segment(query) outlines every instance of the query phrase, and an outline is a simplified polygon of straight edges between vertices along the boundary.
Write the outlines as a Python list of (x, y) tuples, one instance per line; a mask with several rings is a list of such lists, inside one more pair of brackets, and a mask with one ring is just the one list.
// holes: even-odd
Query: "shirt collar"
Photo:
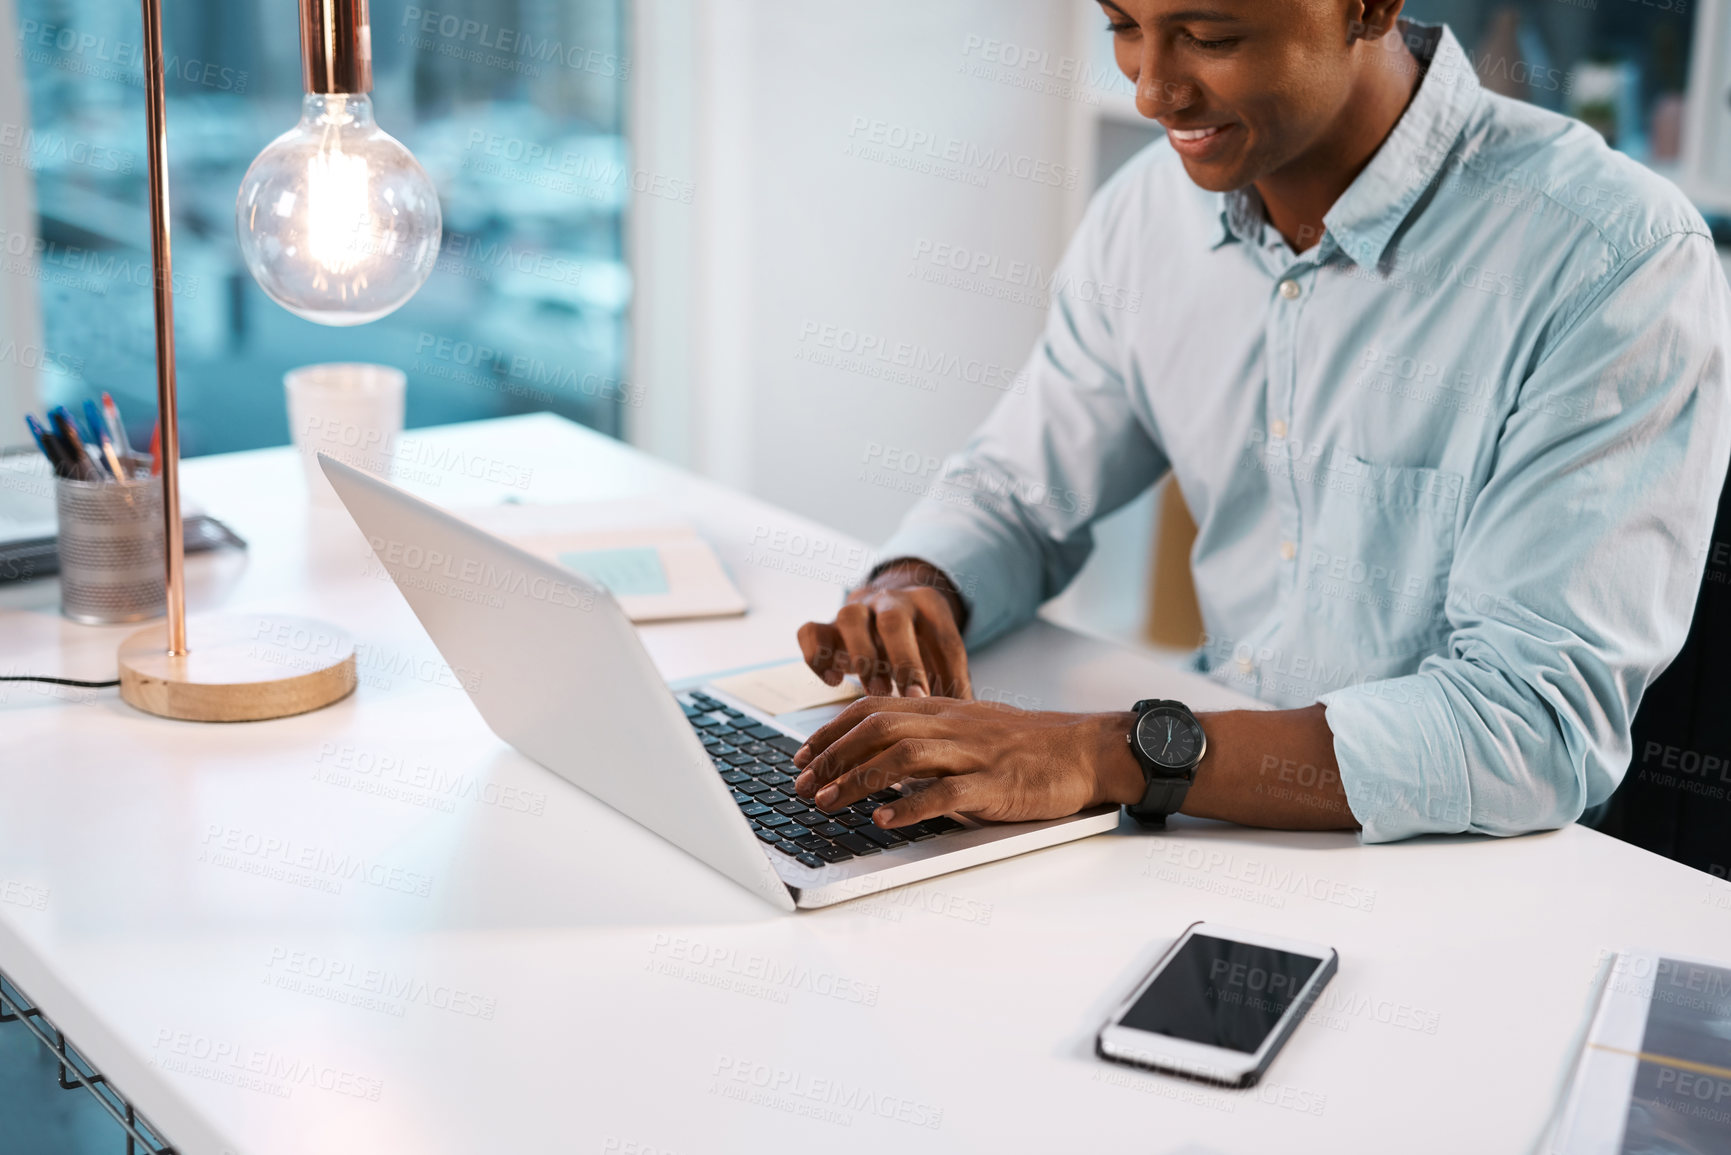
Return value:
[[(1407, 109), (1370, 162), (1325, 215), (1325, 243), (1332, 236), (1336, 247), (1360, 266), (1374, 266), (1426, 187), (1430, 185), (1459, 136), (1479, 94), (1481, 83), (1450, 28), (1402, 19), (1398, 30), (1426, 71)], [(1235, 239), (1255, 244), (1261, 235), (1264, 211), (1254, 186), (1217, 194), (1218, 210), (1211, 248)]]

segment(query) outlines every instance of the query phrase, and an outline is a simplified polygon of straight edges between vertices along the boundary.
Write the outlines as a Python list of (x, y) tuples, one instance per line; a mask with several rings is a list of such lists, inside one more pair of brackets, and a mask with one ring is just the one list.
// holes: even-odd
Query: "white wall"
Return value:
[[(931, 389), (867, 376), (860, 366), (888, 364), (874, 356), (823, 365), (852, 334), (933, 362), (1019, 373), (1044, 319), (1044, 308), (977, 292), (1003, 282), (979, 275), (965, 288), (918, 279), (919, 253), (947, 244), (997, 263), (1052, 270), (1092, 188), (1101, 90), (1129, 91), (1096, 44), (1105, 24), (1094, 5), (1077, 0), (883, 0), (853, 5), (775, 0), (637, 0), (633, 28), (633, 147), (638, 168), (697, 186), (689, 206), (641, 195), (631, 225), (636, 375), (649, 403), (631, 415), (626, 435), (636, 444), (875, 543), (889, 534), (941, 457), (958, 448), (1002, 393), (954, 373), (908, 371)], [(1145, 499), (1103, 525), (1095, 559), (1052, 612), (1065, 623), (1130, 640), (1139, 633), (1145, 604), (1153, 506)], [(932, 145), (883, 153), (926, 162), (959, 149), (961, 181), (849, 153), (872, 143), (874, 122), (889, 139), (923, 132)], [(1032, 180), (966, 163), (969, 149), (1038, 165)], [(904, 489), (884, 466), (892, 451), (920, 462)]]
[[(697, 194), (680, 222), (665, 204), (646, 205), (637, 225), (639, 378), (652, 400), (632, 439), (751, 491), (874, 540), (888, 534), (913, 495), (858, 479), (875, 445), (936, 460), (959, 445), (1001, 393), (951, 374), (913, 372), (930, 390), (865, 376), (857, 360), (844, 367), (814, 363), (853, 333), (933, 359), (1019, 370), (1042, 322), (1043, 310), (911, 277), (920, 243), (956, 245), (998, 260), (1051, 268), (1062, 251), (1078, 196), (1062, 187), (957, 163), (986, 187), (848, 154), (881, 122), (894, 135), (926, 133), (934, 149), (993, 150), (1037, 162), (1061, 180), (1070, 167), (1076, 102), (1005, 83), (1038, 77), (1035, 68), (994, 66), (988, 79), (965, 74), (990, 39), (1050, 53), (1049, 69), (1073, 52), (1076, 23), (1071, 4), (1040, 0), (877, 0), (870, 5), (815, 4), (784, 0), (641, 0), (635, 73), (663, 111), (683, 77), (696, 132), (685, 156), (633, 125), (640, 165), (693, 179)], [(664, 239), (687, 226), (692, 236), (684, 261), (668, 258)], [(692, 31), (692, 62), (669, 66), (679, 28)], [(686, 317), (656, 311), (663, 297), (683, 295)], [(668, 344), (690, 333), (690, 352), (678, 365)], [(927, 160), (926, 150), (884, 149), (888, 155)]]

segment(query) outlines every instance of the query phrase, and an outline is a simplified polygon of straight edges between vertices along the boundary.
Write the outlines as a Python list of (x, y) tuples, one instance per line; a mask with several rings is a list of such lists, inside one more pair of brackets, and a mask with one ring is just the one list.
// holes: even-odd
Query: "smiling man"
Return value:
[[(854, 704), (800, 751), (798, 790), (829, 810), (907, 778), (925, 787), (875, 812), (891, 828), (951, 810), (991, 819), (1047, 818), (1110, 801), (1151, 823), (1174, 811), (1276, 828), (1361, 828), (1367, 842), (1462, 830), (1504, 835), (1562, 826), (1611, 794), (1628, 765), (1630, 721), (1643, 692), (1684, 641), (1731, 445), (1731, 297), (1704, 222), (1674, 187), (1616, 153), (1583, 124), (1485, 92), (1451, 32), (1400, 20), (1401, 0), (1101, 0), (1140, 112), (1168, 130), (1094, 197), (1057, 281), (1124, 285), (1143, 302), (1134, 314), (1057, 294), (1022, 395), (1008, 395), (886, 547), (891, 558), (831, 621), (801, 628), (805, 657), (830, 682), (856, 672), (875, 696)], [(1179, 702), (1143, 702), (1097, 716), (1028, 712), (969, 701), (965, 652), (1023, 623), (1074, 576), (1091, 550), (1090, 525), (1172, 472), (1199, 525), (1192, 560), (1208, 638), (1196, 666), (1279, 708), (1194, 715)]]

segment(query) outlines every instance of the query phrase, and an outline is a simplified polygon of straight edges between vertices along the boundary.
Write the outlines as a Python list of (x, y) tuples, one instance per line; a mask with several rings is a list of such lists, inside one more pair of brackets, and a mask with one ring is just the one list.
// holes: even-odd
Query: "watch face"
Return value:
[(1156, 765), (1177, 771), (1189, 769), (1197, 760), (1203, 748), (1203, 735), (1200, 725), (1189, 714), (1167, 707), (1157, 707), (1142, 714), (1137, 724), (1136, 737), (1138, 747)]

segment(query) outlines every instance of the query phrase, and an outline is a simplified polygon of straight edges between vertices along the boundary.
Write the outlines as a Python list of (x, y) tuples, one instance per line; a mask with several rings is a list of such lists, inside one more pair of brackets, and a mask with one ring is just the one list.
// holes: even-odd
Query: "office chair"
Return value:
[(1633, 723), (1632, 761), (1621, 785), (1606, 803), (1581, 819), (1602, 832), (1723, 878), (1731, 874), (1731, 486), (1729, 482), (1722, 490), (1701, 590), (1687, 640), (1673, 664), (1648, 688)]

